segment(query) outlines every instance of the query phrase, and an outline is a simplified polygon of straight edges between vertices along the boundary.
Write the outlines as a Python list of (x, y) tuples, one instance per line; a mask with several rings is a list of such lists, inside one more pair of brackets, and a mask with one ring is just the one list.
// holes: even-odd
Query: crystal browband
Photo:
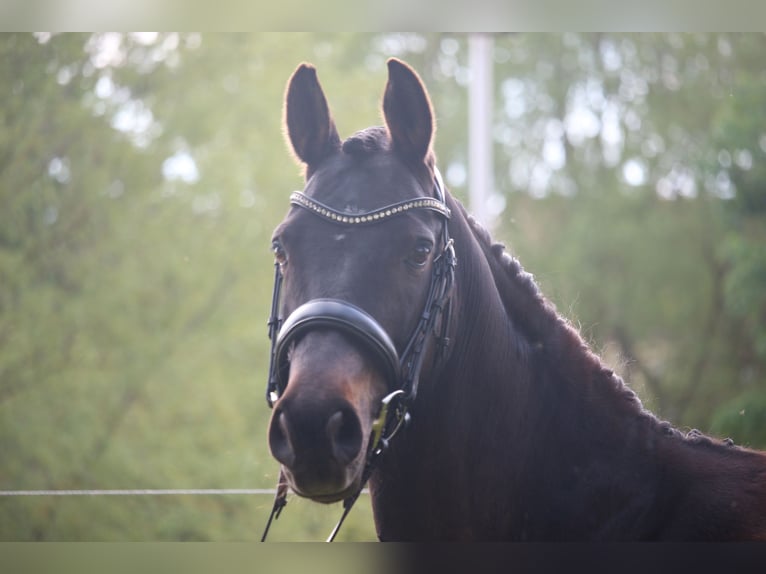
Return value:
[(333, 222), (345, 224), (362, 224), (373, 223), (413, 209), (427, 209), (436, 212), (450, 219), (451, 213), (448, 207), (442, 202), (434, 198), (417, 198), (396, 203), (377, 209), (366, 212), (356, 213), (341, 212), (323, 204), (307, 196), (303, 192), (296, 191), (290, 195), (290, 203), (313, 212)]

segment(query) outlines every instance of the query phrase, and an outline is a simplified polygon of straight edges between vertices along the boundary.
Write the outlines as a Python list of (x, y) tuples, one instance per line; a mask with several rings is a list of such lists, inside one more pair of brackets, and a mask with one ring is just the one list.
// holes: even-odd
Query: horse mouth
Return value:
[(325, 504), (330, 504), (338, 502), (344, 500), (355, 493), (356, 489), (354, 488), (350, 488), (341, 492), (325, 495), (314, 496), (308, 497), (313, 501)]
[(296, 483), (296, 480), (288, 473), (287, 477), (291, 490), (298, 496), (317, 502), (325, 504), (332, 504), (344, 500), (350, 496), (354, 495), (359, 489), (359, 480), (354, 480), (347, 486), (339, 490), (331, 490), (328, 488), (322, 488), (317, 486), (311, 487), (302, 486)]

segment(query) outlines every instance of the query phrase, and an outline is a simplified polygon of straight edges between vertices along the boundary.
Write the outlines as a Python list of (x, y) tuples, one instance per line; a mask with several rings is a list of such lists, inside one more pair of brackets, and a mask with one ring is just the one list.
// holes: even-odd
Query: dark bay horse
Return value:
[(273, 351), (268, 393), (273, 409), (268, 442), (289, 487), (299, 495), (324, 503), (353, 499), (368, 478), (377, 530), (380, 540), (426, 541), (431, 540), (766, 540), (766, 454), (692, 432), (684, 434), (644, 409), (634, 392), (589, 349), (581, 336), (541, 293), (533, 280), (442, 186), (432, 149), (435, 127), (431, 101), (418, 75), (403, 62), (391, 58), (382, 104), (385, 126), (364, 129), (341, 142), (313, 66), (300, 65), (287, 84), (284, 122), (290, 146), (305, 169), (306, 189), (291, 196), (291, 210), (275, 231), (276, 281), (271, 327)]

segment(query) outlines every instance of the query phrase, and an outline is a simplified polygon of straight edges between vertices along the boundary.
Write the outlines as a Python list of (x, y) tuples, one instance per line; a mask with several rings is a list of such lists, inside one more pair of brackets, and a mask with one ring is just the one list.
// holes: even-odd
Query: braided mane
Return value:
[(659, 419), (656, 415), (644, 408), (637, 394), (626, 384), (622, 378), (604, 364), (600, 357), (594, 353), (575, 327), (557, 311), (556, 306), (542, 294), (532, 274), (524, 270), (520, 262), (506, 251), (504, 244), (494, 241), (486, 228), (464, 209), (458, 202), (472, 232), (477, 239), (488, 260), (493, 264), (493, 273), (497, 273), (495, 265), (499, 266), (503, 277), (495, 277), (502, 300), (508, 314), (532, 344), (548, 350), (550, 356), (555, 356), (560, 363), (559, 372), (577, 369), (589, 375), (584, 380), (605, 393), (618, 395), (623, 399), (620, 403), (640, 418), (646, 420), (662, 434), (681, 438), (690, 443), (698, 445), (723, 446), (729, 448), (733, 446), (731, 439), (720, 441), (710, 438), (694, 428), (684, 434), (667, 421)]
[[(480, 245), (492, 267), (498, 289), (507, 313), (514, 323), (527, 338), (530, 344), (544, 350), (549, 357), (556, 357), (556, 371), (570, 373), (568, 379), (583, 380), (607, 393), (620, 395), (630, 411), (650, 418), (658, 424), (671, 429), (669, 423), (660, 422), (654, 415), (645, 409), (636, 393), (592, 351), (577, 329), (557, 311), (556, 306), (542, 294), (532, 274), (524, 270), (519, 260), (509, 254), (502, 243), (495, 242), (486, 228), (460, 206), (470, 228)], [(581, 372), (586, 377), (571, 377), (572, 372)]]

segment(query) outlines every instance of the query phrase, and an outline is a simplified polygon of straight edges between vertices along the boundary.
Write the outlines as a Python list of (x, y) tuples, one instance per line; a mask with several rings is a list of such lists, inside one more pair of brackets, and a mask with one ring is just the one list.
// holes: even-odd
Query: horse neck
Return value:
[[(618, 456), (628, 443), (637, 445), (653, 424), (633, 393), (591, 353), (579, 335), (541, 294), (531, 276), (489, 239), (489, 235), (457, 205), (453, 212), (453, 234), (458, 253), (452, 353), (441, 374), (423, 382), (409, 431), (384, 460), (384, 466), (374, 482), (376, 514), (383, 537), (416, 537), (415, 528), (439, 538), (460, 537), (459, 528), (481, 539), (522, 537), (531, 504), (541, 508), (556, 503), (563, 511), (578, 496), (557, 500), (549, 492), (563, 492), (565, 479), (560, 464), (573, 468), (600, 444), (596, 451), (605, 458)], [(638, 456), (628, 467), (642, 464)], [(528, 523), (530, 533), (538, 526)]]
[[(466, 365), (481, 365), (495, 376), (491, 388), (495, 395), (507, 387), (515, 388), (519, 401), (526, 402), (538, 399), (537, 393), (549, 388), (565, 393), (570, 390), (591, 399), (590, 409), (600, 409), (600, 403), (606, 402), (602, 409), (633, 415), (641, 419), (654, 419), (642, 407), (638, 397), (590, 349), (577, 330), (558, 313), (554, 305), (541, 293), (532, 275), (526, 272), (518, 261), (507, 253), (502, 244), (492, 242), (489, 233), (462, 210), (463, 240), (467, 246), (462, 258), (459, 277), (460, 321), (455, 337), (458, 347), (454, 353), (462, 358), (460, 367), (452, 372), (465, 371)], [(568, 403), (567, 408), (577, 407)]]
[[(735, 448), (692, 433), (686, 436), (644, 410), (635, 394), (593, 354), (577, 332), (540, 293), (531, 276), (457, 206), (453, 211), (453, 234), (459, 255), (452, 355), (444, 369), (422, 383), (412, 423), (400, 440), (394, 441), (371, 485), (376, 522), (382, 539), (411, 540), (547, 540), (701, 538), (763, 536), (766, 531), (766, 454)], [(737, 509), (729, 505), (735, 491), (740, 497)], [(743, 508), (751, 508), (749, 519), (742, 519)], [(720, 498), (711, 503), (712, 491)]]
[[(734, 447), (694, 431), (685, 435), (644, 409), (636, 394), (593, 353), (577, 331), (540, 292), (533, 279), (480, 225), (465, 219), (493, 277), (470, 297), (490, 303), (466, 330), (471, 333), (464, 365), (483, 365), (484, 388), (473, 394), (475, 401), (486, 394), (480, 425), (494, 425), (494, 432), (506, 435), (501, 448), (490, 454), (495, 490), (486, 497), (496, 507), (505, 487), (505, 512), (514, 522), (511, 538), (579, 539), (631, 539), (672, 537), (766, 537), (766, 454)], [(506, 328), (491, 327), (491, 337), (479, 337), (479, 325), (494, 320), (498, 314)], [(456, 369), (457, 375), (444, 386), (474, 384), (469, 371)], [(736, 491), (737, 504), (751, 508), (747, 521), (731, 504)], [(688, 524), (685, 512), (700, 513), (700, 506), (707, 507), (697, 523)], [(679, 498), (686, 499), (688, 508), (669, 518)], [(726, 525), (710, 529), (708, 523)]]

